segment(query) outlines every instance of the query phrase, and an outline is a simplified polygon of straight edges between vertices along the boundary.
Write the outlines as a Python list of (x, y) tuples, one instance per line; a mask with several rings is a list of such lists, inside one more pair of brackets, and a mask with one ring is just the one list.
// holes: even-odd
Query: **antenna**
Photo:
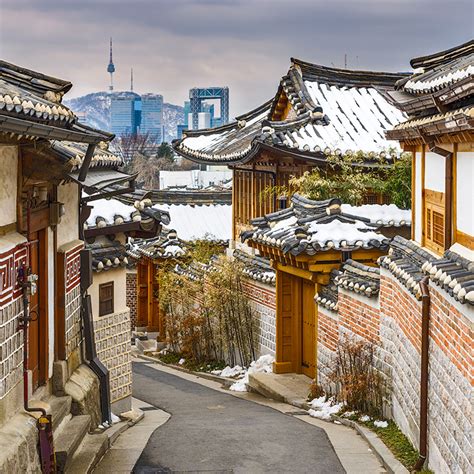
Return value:
[(131, 68), (130, 86), (130, 91), (134, 92), (133, 91), (133, 68)]
[(344, 54), (344, 68), (347, 69), (347, 54)]

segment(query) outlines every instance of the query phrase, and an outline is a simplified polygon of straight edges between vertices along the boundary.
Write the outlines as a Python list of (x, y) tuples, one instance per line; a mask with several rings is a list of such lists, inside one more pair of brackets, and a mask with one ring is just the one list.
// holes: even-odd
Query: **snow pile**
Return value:
[(272, 365), (275, 360), (273, 356), (269, 355), (263, 355), (256, 361), (252, 362), (249, 368), (244, 374), (242, 378), (233, 384), (230, 388), (230, 390), (238, 392), (247, 392), (247, 385), (249, 381), (249, 374), (258, 373), (272, 373)]
[(388, 426), (388, 422), (386, 421), (375, 420), (374, 422), (374, 426), (380, 428), (387, 428)]
[(121, 420), (118, 416), (113, 413), (111, 413), (111, 417), (112, 423), (113, 424), (120, 422)]
[(178, 363), (179, 365), (183, 365), (185, 363), (185, 359), (183, 358), (181, 358)]
[(215, 370), (211, 371), (212, 374), (222, 376), (222, 377), (233, 378), (241, 375), (245, 373), (245, 371), (241, 366), (237, 365), (234, 367), (227, 366), (222, 370)]
[(409, 225), (411, 222), (411, 210), (406, 210), (398, 208), (395, 204), (383, 205), (373, 204), (369, 204), (358, 206), (354, 206), (347, 204), (342, 204), (341, 209), (343, 213), (355, 216), (367, 218), (374, 224), (391, 225)]
[(371, 420), (371, 417), (367, 415), (364, 415), (359, 418), (359, 421), (363, 422), (367, 422)]
[(323, 396), (312, 400), (310, 403), (311, 408), (308, 412), (310, 416), (324, 420), (331, 420), (331, 415), (338, 413), (343, 407), (343, 403), (336, 403), (333, 397), (326, 399), (326, 396)]

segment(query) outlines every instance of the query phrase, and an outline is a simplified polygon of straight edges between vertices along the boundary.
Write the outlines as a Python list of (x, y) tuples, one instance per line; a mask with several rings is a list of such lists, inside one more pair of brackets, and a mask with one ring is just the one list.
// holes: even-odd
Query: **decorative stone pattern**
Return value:
[(275, 287), (249, 279), (244, 282), (244, 292), (249, 299), (253, 309), (258, 315), (260, 326), (259, 340), (260, 346), (260, 352), (263, 354), (275, 354), (276, 346), (276, 302)]
[(137, 274), (134, 272), (127, 272), (126, 277), (126, 304), (130, 310), (130, 318), (131, 330), (134, 330), (136, 326), (137, 306)]
[(67, 359), (80, 344), (82, 340), (81, 325), (81, 316), (80, 312), (81, 304), (80, 286), (76, 285), (72, 290), (66, 293), (65, 298), (65, 332), (66, 354)]
[(23, 312), (23, 307), (21, 298), (17, 298), (0, 309), (0, 399), (4, 397), (17, 383), (21, 381), (22, 373), (23, 349), (23, 343), (22, 332), (18, 331), (19, 319)]
[(127, 310), (101, 317), (94, 322), (97, 353), (100, 360), (109, 370), (111, 397), (111, 403), (115, 402), (131, 395), (132, 391), (131, 343), (130, 314), (128, 308)]
[(19, 318), (23, 312), (23, 307), (21, 297), (22, 292), (17, 283), (17, 275), (19, 267), (23, 264), (26, 265), (28, 260), (28, 247), (22, 245), (18, 245), (10, 250), (0, 254), (0, 399), (4, 397), (21, 379), (22, 373), (22, 359), (23, 341), (21, 331), (18, 331), (19, 322)]

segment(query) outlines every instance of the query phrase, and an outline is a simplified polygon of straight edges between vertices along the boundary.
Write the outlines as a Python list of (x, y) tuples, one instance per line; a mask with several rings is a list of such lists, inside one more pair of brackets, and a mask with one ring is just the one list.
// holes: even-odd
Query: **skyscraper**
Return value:
[(141, 115), (140, 134), (149, 134), (157, 143), (161, 143), (163, 139), (163, 96), (156, 94), (146, 94), (141, 96)]
[(135, 103), (137, 98), (135, 94), (125, 94), (127, 95), (116, 96), (112, 96), (111, 101), (111, 132), (119, 136), (136, 133), (137, 132), (136, 107)]

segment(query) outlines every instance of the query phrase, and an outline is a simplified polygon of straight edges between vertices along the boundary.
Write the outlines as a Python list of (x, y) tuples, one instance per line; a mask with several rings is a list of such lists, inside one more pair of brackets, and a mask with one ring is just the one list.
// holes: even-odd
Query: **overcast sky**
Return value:
[(109, 79), (107, 72), (109, 37), (113, 36), (116, 91), (130, 88), (130, 67), (134, 69), (136, 92), (155, 92), (163, 94), (165, 101), (180, 104), (187, 98), (190, 87), (230, 86), (231, 116), (243, 113), (274, 95), (280, 77), (286, 73), (291, 56), (325, 65), (343, 67), (346, 53), (349, 68), (400, 71), (409, 70), (409, 59), (451, 47), (473, 38), (473, 0), (0, 0), (0, 57), (5, 60), (72, 81), (74, 86), (68, 96), (72, 97), (107, 88)]

